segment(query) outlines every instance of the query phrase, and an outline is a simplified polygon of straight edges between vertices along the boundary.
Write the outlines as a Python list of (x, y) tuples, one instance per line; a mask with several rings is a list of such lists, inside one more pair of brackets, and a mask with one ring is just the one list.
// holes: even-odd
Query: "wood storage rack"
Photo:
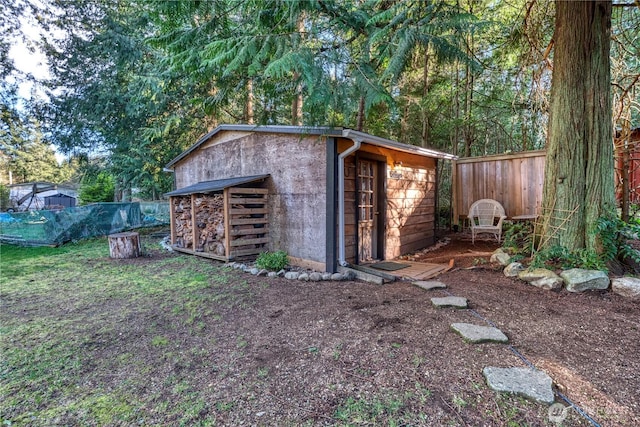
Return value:
[(230, 187), (211, 193), (198, 193), (170, 196), (171, 232), (171, 243), (174, 250), (195, 255), (228, 262), (233, 260), (251, 257), (267, 250), (269, 241), (268, 218), (268, 190), (264, 188)]

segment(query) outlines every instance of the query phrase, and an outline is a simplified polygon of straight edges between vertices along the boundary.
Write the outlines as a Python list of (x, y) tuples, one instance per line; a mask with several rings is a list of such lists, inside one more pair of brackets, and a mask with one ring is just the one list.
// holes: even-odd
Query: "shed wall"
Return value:
[[(386, 162), (384, 200), (385, 221), (384, 240), (384, 258), (389, 259), (432, 245), (435, 239), (436, 159), (419, 156), (371, 145), (363, 144), (359, 153), (378, 156)], [(348, 262), (355, 263), (357, 251), (357, 234), (356, 175), (355, 154), (345, 158), (345, 257)], [(352, 142), (343, 140), (339, 145), (339, 152), (345, 151)]]
[(221, 132), (175, 165), (176, 188), (181, 188), (198, 182), (233, 177), (267, 174), (271, 175), (266, 184), (269, 191), (268, 216), (271, 250), (285, 250), (290, 256), (325, 264), (324, 243), (326, 239), (325, 219), (326, 215), (326, 139), (315, 136), (303, 137), (297, 135), (239, 132)]

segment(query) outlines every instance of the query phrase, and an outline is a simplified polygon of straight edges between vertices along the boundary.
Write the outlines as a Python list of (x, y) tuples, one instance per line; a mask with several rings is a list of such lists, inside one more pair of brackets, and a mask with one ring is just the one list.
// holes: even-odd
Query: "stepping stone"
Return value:
[(467, 308), (468, 303), (466, 298), (461, 297), (449, 296), (450, 297), (432, 298), (431, 297), (431, 301), (433, 305), (439, 308), (453, 307), (454, 308)]
[(512, 393), (539, 402), (547, 404), (552, 404), (555, 398), (552, 388), (552, 379), (544, 372), (536, 369), (526, 368), (512, 368), (484, 367), (483, 373), (489, 387), (494, 391)]
[(464, 340), (471, 343), (493, 342), (504, 343), (508, 342), (508, 337), (500, 330), (494, 327), (482, 326), (465, 323), (454, 323), (450, 325), (454, 331), (461, 335)]
[(416, 281), (412, 284), (425, 290), (442, 289), (446, 288), (447, 287), (444, 283), (437, 281)]

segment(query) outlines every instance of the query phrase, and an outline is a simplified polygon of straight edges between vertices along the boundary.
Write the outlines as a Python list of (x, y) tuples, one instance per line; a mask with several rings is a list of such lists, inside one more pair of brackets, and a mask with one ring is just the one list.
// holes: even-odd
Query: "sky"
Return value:
[[(9, 57), (13, 60), (15, 68), (21, 72), (30, 76), (39, 81), (48, 79), (50, 76), (46, 55), (37, 47), (37, 43), (43, 31), (31, 22), (33, 21), (29, 16), (25, 16), (20, 19), (21, 29), (25, 36), (26, 40), (16, 39), (9, 51)], [(47, 99), (44, 91), (36, 88), (33, 82), (29, 81), (22, 81), (18, 86), (18, 97), (26, 101), (33, 98), (33, 92), (35, 88), (35, 97), (42, 99)], [(61, 164), (67, 157), (57, 151), (55, 146), (52, 145), (58, 163)]]
[[(26, 42), (22, 40), (15, 40), (9, 52), (9, 56), (14, 62), (15, 67), (22, 72), (31, 75), (35, 78), (40, 80), (48, 78), (49, 74), (46, 56), (36, 47), (36, 43), (40, 36), (41, 30), (29, 22), (28, 16), (21, 19), (21, 28), (27, 38)], [(19, 96), (24, 99), (31, 99), (31, 91), (34, 85), (30, 82), (24, 82), (19, 85)]]

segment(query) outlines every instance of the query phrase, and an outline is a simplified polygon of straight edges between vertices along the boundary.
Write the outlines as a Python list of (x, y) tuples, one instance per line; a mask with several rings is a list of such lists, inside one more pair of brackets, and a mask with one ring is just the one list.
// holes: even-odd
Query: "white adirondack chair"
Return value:
[(502, 227), (503, 220), (507, 218), (503, 207), (498, 201), (491, 199), (479, 199), (470, 206), (468, 217), (470, 221), (472, 236), (472, 242), (474, 245), (476, 234), (485, 233), (493, 234), (499, 243), (501, 239)]

